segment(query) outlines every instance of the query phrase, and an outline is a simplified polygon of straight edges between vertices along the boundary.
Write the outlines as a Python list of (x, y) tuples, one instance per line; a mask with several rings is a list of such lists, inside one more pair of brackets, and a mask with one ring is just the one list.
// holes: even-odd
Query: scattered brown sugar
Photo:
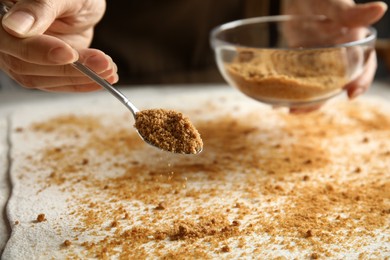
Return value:
[(222, 247), (221, 250), (222, 252), (226, 253), (231, 251), (230, 247), (227, 245), (226, 245)]
[(66, 240), (63, 242), (63, 245), (64, 247), (68, 247), (72, 245), (72, 242), (70, 240)]
[(154, 209), (159, 210), (163, 210), (167, 208), (167, 206), (165, 202), (160, 202), (156, 208)]
[(164, 150), (177, 153), (190, 154), (196, 154), (202, 150), (203, 144), (202, 140), (198, 131), (193, 125), (188, 118), (181, 113), (171, 110), (153, 109), (139, 111), (136, 115), (135, 127), (143, 138), (149, 143)]
[(235, 219), (232, 223), (233, 226), (239, 226), (240, 224), (240, 222), (236, 220)]
[(116, 220), (112, 222), (111, 225), (112, 228), (117, 227), (119, 223), (118, 224), (118, 220), (117, 222)]
[(42, 213), (38, 215), (36, 220), (38, 221), (36, 222), (42, 222), (46, 221), (46, 219), (45, 214)]
[(305, 234), (304, 235), (305, 238), (309, 238), (313, 236), (313, 234), (312, 230), (307, 230)]
[(83, 165), (87, 165), (89, 161), (87, 160), (89, 159), (83, 159), (81, 163)]
[[(69, 225), (79, 241), (71, 240), (78, 248), (66, 248), (68, 258), (83, 259), (94, 258), (143, 259), (148, 258), (171, 259), (217, 259), (222, 257), (233, 259), (257, 257), (267, 259), (281, 259), (286, 251), (298, 258), (323, 258), (338, 259), (344, 253), (368, 254), (373, 258), (383, 258), (384, 247), (378, 247), (376, 252), (369, 252), (371, 243), (384, 243), (378, 235), (388, 231), (390, 187), (389, 169), (390, 125), (389, 110), (382, 112), (374, 105), (356, 102), (333, 104), (320, 111), (297, 117), (278, 111), (262, 111), (245, 112), (239, 116), (221, 115), (210, 120), (198, 119), (197, 125), (208, 148), (199, 155), (184, 159), (169, 154), (147, 149), (137, 135), (120, 125), (123, 117), (118, 117), (118, 127), (104, 126), (98, 118), (85, 120), (80, 116), (69, 126), (57, 125), (61, 120), (50, 120), (35, 125), (36, 134), (43, 138), (59, 139), (70, 144), (59, 148), (50, 142), (29, 159), (30, 165), (38, 165), (46, 171), (28, 171), (39, 180), (38, 186), (51, 187), (70, 195), (67, 212), (76, 222)], [(85, 143), (74, 140), (68, 128), (77, 129)], [(85, 124), (101, 126), (89, 131)], [(366, 135), (370, 141), (369, 145), (360, 141)], [(88, 158), (88, 163), (83, 164), (81, 158)], [(274, 250), (276, 245), (282, 252)]]
[(238, 50), (238, 57), (231, 63), (226, 65), (228, 73), (236, 85), (241, 91), (249, 96), (259, 100), (264, 100), (305, 101), (319, 99), (334, 95), (342, 90), (347, 81), (347, 74), (345, 56), (343, 49), (337, 49), (305, 50), (264, 50), (242, 49)]

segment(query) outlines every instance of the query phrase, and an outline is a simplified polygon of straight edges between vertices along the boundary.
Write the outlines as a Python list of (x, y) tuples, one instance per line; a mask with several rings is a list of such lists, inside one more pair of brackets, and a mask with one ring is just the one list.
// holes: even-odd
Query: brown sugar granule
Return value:
[(66, 240), (63, 242), (63, 245), (64, 247), (68, 247), (72, 245), (72, 242), (70, 240)]
[(240, 90), (249, 96), (259, 100), (273, 100), (277, 99), (288, 100), (311, 100), (333, 95), (341, 91), (343, 87), (347, 82), (347, 74), (345, 56), (342, 48), (338, 49), (300, 50), (265, 50), (239, 49), (237, 59), (227, 65), (227, 71)]
[(19, 225), (20, 223), (17, 219), (14, 223), (15, 225)]
[(37, 222), (42, 222), (46, 221), (46, 219), (45, 214), (42, 213), (38, 215), (36, 219)]
[(118, 221), (114, 220), (111, 224), (111, 226), (112, 228), (117, 227), (118, 227), (118, 223), (119, 225)]
[(319, 254), (317, 253), (312, 253), (310, 257), (312, 259), (318, 259), (319, 258)]
[(326, 190), (329, 191), (334, 191), (334, 187), (330, 184), (326, 184), (325, 187)]
[(83, 165), (87, 165), (89, 162), (89, 160), (84, 158), (81, 163)]
[(240, 224), (240, 222), (236, 220), (234, 220), (233, 222), (232, 220), (232, 225), (235, 226), (239, 226)]
[(231, 251), (230, 247), (228, 245), (224, 245), (221, 249), (222, 252), (226, 253)]
[(278, 185), (277, 185), (273, 188), (278, 191), (282, 191), (283, 193), (284, 189), (282, 186)]
[(181, 113), (172, 110), (156, 109), (150, 109), (148, 110), (142, 110), (136, 114), (135, 127), (143, 138), (149, 143), (164, 150), (177, 153), (190, 154), (196, 154), (202, 150), (203, 146), (203, 142), (197, 129), (193, 125), (188, 118)]
[(163, 210), (167, 208), (167, 206), (165, 202), (161, 202), (158, 204), (159, 205), (154, 208), (157, 210)]
[(235, 203), (233, 207), (236, 208), (241, 208), (243, 205), (241, 203), (237, 202), (238, 203)]
[(309, 159), (305, 161), (304, 160), (304, 164), (311, 164), (313, 162), (311, 161), (313, 160)]
[(305, 238), (309, 238), (313, 236), (313, 234), (312, 230), (307, 230), (305, 234), (304, 235)]
[(196, 229), (192, 229), (192, 228), (184, 224), (180, 224), (178, 227), (177, 231), (172, 237), (173, 240), (182, 240), (186, 238), (187, 237), (191, 237), (191, 236), (195, 237), (198, 236)]

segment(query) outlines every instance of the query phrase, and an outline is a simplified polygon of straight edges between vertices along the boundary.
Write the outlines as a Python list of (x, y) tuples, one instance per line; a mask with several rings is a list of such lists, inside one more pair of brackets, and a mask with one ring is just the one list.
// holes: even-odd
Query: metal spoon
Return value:
[(87, 76), (101, 86), (108, 91), (127, 107), (131, 112), (135, 119), (137, 113), (140, 111), (136, 108), (126, 96), (113, 86), (99, 76), (93, 71), (89, 68), (78, 61), (76, 61), (71, 65)]
[[(72, 63), (73, 68), (74, 67), (87, 76), (102, 87), (109, 92), (127, 107), (131, 112), (136, 121), (136, 114), (140, 112), (132, 102), (121, 92), (98, 75), (92, 70), (78, 61)], [(0, 1), (0, 19), (4, 15), (9, 11), (13, 4), (12, 2), (6, 1)], [(138, 130), (136, 130), (142, 140), (151, 145), (160, 149), (164, 149), (156, 145), (147, 141), (144, 135), (143, 137)], [(195, 153), (190, 154), (196, 154), (202, 151), (202, 147), (198, 147)], [(190, 153), (185, 151), (178, 151), (181, 153)], [(168, 150), (171, 152), (175, 152), (177, 151)]]
[[(93, 71), (89, 68), (77, 61), (71, 65), (90, 78), (98, 84), (108, 91), (122, 103), (130, 110), (135, 120), (137, 120), (136, 114), (140, 112), (135, 106), (126, 96), (113, 86), (99, 76)], [(143, 141), (151, 145), (163, 150), (176, 153), (197, 154), (201, 152), (202, 148), (201, 146), (197, 147), (195, 152), (185, 151), (170, 150), (166, 150), (162, 147), (161, 147), (156, 144), (149, 142), (147, 137), (143, 136), (140, 131), (137, 130), (137, 132)], [(177, 122), (178, 124), (181, 122)], [(147, 125), (150, 127), (152, 126)]]

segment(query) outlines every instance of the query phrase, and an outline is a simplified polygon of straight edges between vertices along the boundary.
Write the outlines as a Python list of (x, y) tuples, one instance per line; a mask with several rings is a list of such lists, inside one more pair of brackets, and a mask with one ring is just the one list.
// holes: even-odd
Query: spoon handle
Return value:
[(120, 101), (127, 107), (128, 107), (134, 116), (139, 111), (129, 100), (126, 96), (113, 86), (96, 74), (96, 73), (86, 66), (82, 64), (78, 61), (77, 61), (72, 64), (72, 65), (81, 72), (97, 83), (108, 91)]

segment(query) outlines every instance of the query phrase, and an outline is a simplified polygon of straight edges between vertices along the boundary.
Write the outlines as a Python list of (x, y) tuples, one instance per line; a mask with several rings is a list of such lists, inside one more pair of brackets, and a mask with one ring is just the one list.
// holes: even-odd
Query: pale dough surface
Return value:
[(7, 126), (8, 126), (6, 118), (0, 118), (0, 207), (1, 211), (0, 232), (0, 252), (2, 251), (1, 249), (4, 248), (8, 238), (9, 232), (7, 225), (5, 213), (5, 206), (8, 199), (10, 190), (8, 177), (7, 173), (8, 173), (8, 153), (7, 130), (8, 132)]
[[(163, 97), (152, 91), (129, 91), (129, 96), (141, 108), (153, 108), (160, 107), (179, 110), (188, 115), (205, 133), (205, 149), (199, 157), (179, 157), (158, 151), (137, 141), (130, 113), (117, 101), (102, 93), (91, 97), (42, 103), (19, 108), (12, 113), (10, 131), (12, 167), (11, 171), (12, 195), (7, 206), (7, 213), (12, 232), (1, 259), (29, 259), (98, 258), (107, 252), (119, 258), (120, 254), (113, 251), (101, 251), (99, 244), (115, 243), (115, 236), (124, 235), (126, 230), (144, 228), (146, 234), (138, 249), (152, 256), (178, 257), (182, 247), (191, 252), (213, 258), (262, 257), (313, 257), (317, 254), (337, 258), (390, 257), (390, 226), (389, 211), (382, 212), (380, 225), (371, 224), (374, 230), (362, 230), (361, 237), (344, 241), (333, 240), (329, 242), (316, 240), (317, 227), (307, 227), (315, 233), (309, 235), (292, 233), (280, 234), (273, 230), (252, 230), (256, 223), (268, 224), (258, 218), (275, 212), (275, 217), (282, 216), (283, 211), (297, 213), (291, 206), (290, 196), (300, 202), (306, 191), (318, 186), (318, 195), (314, 188), (309, 196), (316, 195), (326, 202), (326, 192), (339, 199), (346, 183), (371, 191), (376, 187), (383, 188), (389, 187), (390, 169), (390, 129), (373, 123), (373, 130), (366, 126), (381, 116), (387, 125), (390, 121), (390, 106), (385, 100), (364, 98), (358, 102), (333, 101), (326, 105), (319, 116), (295, 118), (291, 119), (283, 110), (275, 110), (253, 101), (230, 89), (221, 88), (186, 92)], [(179, 222), (210, 213), (225, 216), (230, 225), (221, 224), (219, 232), (226, 232), (226, 236), (218, 246), (211, 239), (215, 234), (197, 230), (193, 232), (188, 225), (179, 225), (179, 231), (164, 230), (165, 225), (175, 227)], [(82, 151), (80, 158), (71, 153), (65, 153), (68, 157), (57, 157), (58, 161), (76, 169), (66, 170), (54, 161), (44, 161), (47, 148), (55, 152)], [(341, 209), (329, 208), (329, 224), (348, 220), (347, 204), (336, 203)], [(360, 217), (349, 224), (365, 223), (363, 212), (372, 198), (362, 189), (361, 197), (356, 199), (356, 207), (362, 207), (355, 217)], [(117, 196), (109, 190), (113, 184), (128, 185), (129, 181), (146, 194), (139, 194), (129, 189), (129, 198), (122, 194)], [(279, 166), (273, 162), (290, 167), (281, 156), (290, 156), (292, 161), (301, 156), (300, 166), (291, 168), (291, 175), (281, 175)], [(382, 199), (373, 201), (381, 207), (390, 207), (390, 196), (384, 192)], [(86, 215), (94, 211), (100, 219), (95, 226), (85, 222)], [(304, 143), (299, 128), (303, 126), (312, 126), (312, 131)], [(239, 239), (233, 235), (235, 223), (240, 223), (238, 227), (249, 231)], [(121, 209), (129, 213), (130, 221), (115, 218), (115, 212)], [(48, 129), (49, 121), (72, 122), (66, 126)], [(105, 139), (117, 130), (124, 139)], [(103, 153), (91, 137), (95, 138), (107, 146)], [(87, 120), (92, 119), (87, 128), (77, 129), (82, 124), (78, 119)], [(53, 183), (59, 171), (71, 173)], [(165, 239), (157, 239), (157, 233), (147, 233), (160, 228)], [(318, 222), (326, 212), (313, 206), (310, 210), (318, 210)], [(162, 200), (169, 204), (160, 211), (155, 209)], [(132, 148), (116, 147), (114, 142), (123, 142)], [(37, 215), (45, 213), (46, 221), (37, 222)], [(335, 129), (318, 129), (318, 125), (329, 126), (335, 125)], [(384, 157), (369, 159), (369, 153), (378, 154)], [(288, 154), (291, 147), (297, 148), (298, 154)], [(355, 162), (351, 163), (346, 153), (351, 153)], [(72, 243), (68, 248), (62, 244), (68, 239)], [(135, 177), (127, 171), (138, 171), (139, 176)], [(363, 115), (355, 115), (352, 110), (361, 111)], [(322, 131), (331, 133), (321, 139)], [(299, 243), (305, 245), (300, 249), (294, 249)], [(282, 230), (285, 223), (276, 221)], [(5, 134), (1, 134), (1, 140), (5, 145)], [(245, 154), (247, 147), (252, 147), (249, 154)], [(301, 182), (309, 175), (309, 182)], [(71, 128), (74, 118), (78, 123)], [(351, 120), (348, 116), (353, 114), (356, 118)], [(346, 233), (356, 231), (345, 228)], [(125, 249), (117, 245), (118, 252)], [(364, 158), (361, 164), (357, 156)], [(241, 136), (233, 135), (236, 130)], [(230, 127), (222, 126), (229, 122)]]

